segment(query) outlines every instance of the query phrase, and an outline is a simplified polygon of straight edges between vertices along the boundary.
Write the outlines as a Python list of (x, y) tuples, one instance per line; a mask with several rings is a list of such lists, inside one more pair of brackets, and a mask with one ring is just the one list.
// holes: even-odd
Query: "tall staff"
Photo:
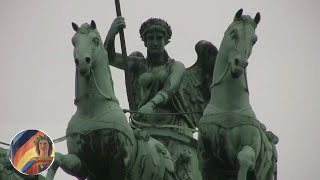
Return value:
[[(128, 70), (128, 64), (126, 58), (127, 60), (127, 53), (126, 49), (124, 33), (123, 29), (121, 29), (119, 33), (121, 46), (122, 53), (123, 59), (125, 59), (124, 67), (125, 75), (125, 80), (127, 95), (128, 100), (129, 104), (129, 108), (132, 110), (136, 110), (136, 108), (133, 102), (134, 102), (134, 98), (131, 85), (131, 81), (130, 76)], [(118, 17), (121, 16), (120, 0), (115, 0), (116, 12), (116, 13)]]

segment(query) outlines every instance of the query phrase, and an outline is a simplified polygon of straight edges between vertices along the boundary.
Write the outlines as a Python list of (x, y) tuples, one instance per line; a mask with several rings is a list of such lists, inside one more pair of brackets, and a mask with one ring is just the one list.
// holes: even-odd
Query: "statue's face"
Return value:
[(48, 152), (49, 150), (49, 144), (47, 140), (40, 140), (39, 143), (39, 148), (40, 152)]
[(153, 31), (146, 34), (145, 42), (145, 46), (146, 46), (149, 53), (154, 54), (159, 54), (163, 52), (165, 48), (164, 48), (166, 44), (165, 41), (165, 37), (163, 33), (158, 31)]

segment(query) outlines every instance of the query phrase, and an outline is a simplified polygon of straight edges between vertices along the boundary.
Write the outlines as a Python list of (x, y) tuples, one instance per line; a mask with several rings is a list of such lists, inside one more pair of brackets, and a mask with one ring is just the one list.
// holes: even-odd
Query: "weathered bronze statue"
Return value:
[[(166, 21), (156, 18), (150, 18), (141, 25), (140, 34), (142, 40), (147, 50), (147, 54), (146, 59), (141, 52), (135, 52), (127, 58), (120, 54), (115, 52), (114, 43), (115, 37), (125, 25), (124, 17), (117, 17), (112, 24), (105, 42), (105, 46), (109, 54), (110, 65), (125, 70), (125, 64), (127, 63), (132, 83), (131, 89), (134, 93), (134, 102), (129, 102), (137, 107), (138, 111), (136, 115), (132, 117), (133, 124), (148, 131), (150, 135), (165, 145), (168, 149), (176, 165), (176, 171), (180, 179), (201, 179), (196, 152), (197, 142), (192, 136), (194, 132), (202, 113), (210, 98), (209, 87), (211, 80), (217, 50), (209, 41), (200, 41), (196, 46), (196, 51), (198, 54), (198, 61), (191, 67), (186, 69), (182, 63), (171, 58), (165, 49), (165, 47), (170, 41), (172, 33), (171, 27)], [(194, 112), (189, 114), (184, 114), (184, 112)]]
[(110, 71), (108, 56), (107, 52), (104, 47), (94, 21), (89, 24), (85, 23), (79, 27), (73, 22), (73, 28), (76, 32), (72, 39), (74, 50), (74, 59), (76, 66), (76, 94), (75, 103), (77, 110), (70, 121), (66, 133), (68, 150), (69, 154), (65, 155), (56, 152), (55, 161), (48, 173), (47, 179), (52, 179), (56, 170), (59, 166), (67, 173), (80, 179), (84, 179), (97, 180), (101, 179), (134, 180), (161, 180), (165, 179), (172, 180), (176, 179), (173, 162), (168, 151), (162, 144), (145, 134), (142, 130), (138, 129), (133, 130), (130, 125), (114, 94), (113, 83)]
[[(45, 179), (52, 180), (59, 166), (67, 173), (79, 179), (97, 180), (101, 179), (134, 180), (266, 180), (275, 180), (277, 176), (277, 153), (275, 145), (279, 138), (270, 131), (266, 131), (266, 127), (258, 121), (250, 104), (246, 69), (252, 49), (257, 40), (255, 30), (260, 20), (260, 12), (253, 18), (247, 15), (242, 15), (242, 8), (235, 15), (233, 21), (226, 30), (218, 52), (215, 46), (208, 41), (203, 40), (196, 43), (195, 50), (198, 56), (195, 64), (186, 69), (182, 63), (171, 58), (165, 48), (170, 41), (172, 34), (171, 26), (164, 20), (157, 18), (150, 18), (141, 25), (140, 36), (147, 50), (146, 57), (140, 52), (136, 51), (129, 55), (116, 53), (114, 43), (116, 35), (126, 27), (124, 18), (119, 15), (113, 22), (103, 43), (94, 21), (79, 25), (72, 23), (75, 34), (72, 38), (74, 61), (76, 66), (75, 89), (75, 103), (77, 110), (70, 120), (66, 132), (68, 154), (55, 153), (55, 160)], [(130, 120), (128, 121), (114, 93), (113, 82), (109, 65), (125, 70), (132, 85), (125, 84), (130, 95)], [(9, 164), (8, 151), (0, 148), (0, 179), (43, 179), (43, 176), (26, 176), (17, 173)], [(193, 138), (193, 133), (199, 128), (199, 142)]]
[(242, 15), (242, 8), (236, 14), (233, 21), (226, 30), (219, 51), (216, 61), (211, 89), (211, 99), (199, 123), (199, 156), (203, 179), (207, 180), (211, 179), (218, 180), (232, 179), (243, 180), (275, 180), (276, 164), (277, 157), (274, 143), (277, 143), (277, 137), (270, 132), (265, 132), (266, 128), (258, 121), (250, 104), (246, 69), (252, 49), (257, 40), (257, 36), (255, 30), (260, 20), (260, 15), (258, 12), (253, 19), (250, 16)]

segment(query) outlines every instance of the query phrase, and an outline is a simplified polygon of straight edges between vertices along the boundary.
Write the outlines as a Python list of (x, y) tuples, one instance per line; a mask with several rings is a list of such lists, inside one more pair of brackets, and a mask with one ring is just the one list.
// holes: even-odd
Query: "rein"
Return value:
[(8, 146), (10, 146), (10, 144), (3, 142), (0, 141), (0, 144)]
[[(210, 88), (212, 88), (217, 85), (221, 83), (226, 75), (229, 69), (230, 69), (231, 64), (229, 61), (228, 65), (225, 70), (223, 74), (219, 80), (211, 85)], [(245, 79), (246, 86), (245, 90), (249, 93), (248, 82), (247, 78), (246, 67), (244, 71)]]
[(211, 88), (221, 83), (224, 78), (226, 75), (229, 69), (230, 69), (231, 64), (229, 61), (228, 65), (225, 70), (223, 74), (219, 80), (213, 84), (212, 83)]
[[(189, 128), (183, 127), (175, 125), (164, 125), (150, 124), (139, 122), (135, 120), (130, 116), (131, 121), (141, 126), (147, 127), (164, 128), (172, 128), (181, 129), (194, 132), (198, 132), (199, 131), (191, 128)], [(126, 113), (131, 113), (149, 115), (182, 115), (187, 114), (204, 113), (200, 111), (194, 112), (188, 112), (170, 113), (143, 113), (136, 111), (131, 110), (123, 109), (123, 112)], [(98, 86), (98, 85), (95, 78), (94, 72), (91, 66), (90, 70), (92, 73), (93, 80), (96, 88), (101, 95), (109, 100), (114, 100), (110, 97), (109, 97), (102, 92)]]
[(245, 76), (246, 89), (245, 89), (248, 93), (249, 95), (249, 91), (247, 78), (246, 68), (244, 72)]
[[(164, 128), (172, 128), (181, 129), (194, 132), (198, 132), (200, 131), (195, 129), (183, 127), (175, 125), (165, 125), (151, 124), (139, 122), (135, 120), (130, 116), (129, 119), (136, 124), (140, 125), (141, 126), (147, 127)], [(147, 115), (174, 115), (191, 114), (202, 113), (204, 112), (198, 111), (192, 112), (188, 112), (170, 113), (143, 113), (133, 110), (123, 109), (123, 112), (126, 113), (131, 113)], [(63, 136), (59, 138), (53, 140), (54, 143), (58, 143), (62, 142), (66, 140), (66, 136)], [(96, 83), (95, 81), (95, 83), (97, 88), (100, 93), (106, 98), (110, 100), (114, 100), (111, 98), (109, 99), (108, 97), (104, 95), (98, 87)], [(7, 146), (10, 146), (10, 144), (0, 141), (0, 144)]]
[(94, 68), (90, 67), (90, 70), (92, 74), (93, 79), (95, 86), (100, 94), (108, 100), (110, 100), (113, 101), (111, 100), (116, 101), (114, 99), (104, 94), (100, 89), (96, 81), (93, 69)]
[(194, 129), (180, 126), (174, 125), (162, 125), (154, 124), (144, 123), (134, 120), (131, 116), (130, 119), (133, 123), (138, 125), (140, 126), (152, 128), (160, 128), (158, 129), (165, 128), (172, 128), (185, 130), (195, 132), (199, 132), (199, 130)]
[(171, 113), (144, 113), (137, 111), (133, 110), (123, 109), (123, 112), (126, 113), (132, 113), (146, 115), (176, 115), (189, 114), (204, 113), (201, 111), (187, 112)]
[[(161, 129), (162, 128), (172, 128), (181, 129), (194, 132), (198, 132), (200, 131), (192, 128), (188, 128), (175, 125), (165, 125), (151, 124), (139, 122), (133, 119), (131, 115), (129, 118), (132, 122), (141, 126), (148, 127), (152, 127)], [(123, 112), (126, 113), (130, 113), (146, 115), (184, 115), (189, 114), (204, 113), (201, 111), (187, 112), (169, 113), (142, 113), (138, 111), (131, 110), (125, 109), (123, 109)]]

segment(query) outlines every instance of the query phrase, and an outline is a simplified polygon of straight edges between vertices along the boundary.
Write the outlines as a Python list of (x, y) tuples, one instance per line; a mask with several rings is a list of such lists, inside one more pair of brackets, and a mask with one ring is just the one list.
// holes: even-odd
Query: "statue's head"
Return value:
[(144, 44), (147, 48), (149, 53), (162, 53), (164, 50), (165, 45), (167, 45), (170, 41), (170, 39), (172, 35), (172, 31), (170, 25), (165, 21), (161, 19), (157, 18), (150, 18), (142, 24), (139, 32), (140, 32), (141, 39), (144, 41)]
[(44, 154), (48, 156), (51, 156), (53, 150), (52, 143), (49, 137), (45, 135), (43, 136), (41, 136), (41, 135), (37, 137), (34, 141), (34, 142), (36, 146), (36, 151), (38, 156), (40, 156)]
[(99, 32), (97, 31), (95, 22), (92, 20), (90, 24), (86, 23), (83, 24), (79, 27), (76, 23), (72, 23), (72, 26), (76, 33), (75, 34), (72, 38), (72, 43), (74, 47), (74, 59), (76, 66), (82, 76), (87, 76), (91, 73), (91, 68), (96, 64), (99, 59), (100, 58), (93, 58), (98, 56), (100, 52), (105, 52), (103, 46), (101, 38)]

